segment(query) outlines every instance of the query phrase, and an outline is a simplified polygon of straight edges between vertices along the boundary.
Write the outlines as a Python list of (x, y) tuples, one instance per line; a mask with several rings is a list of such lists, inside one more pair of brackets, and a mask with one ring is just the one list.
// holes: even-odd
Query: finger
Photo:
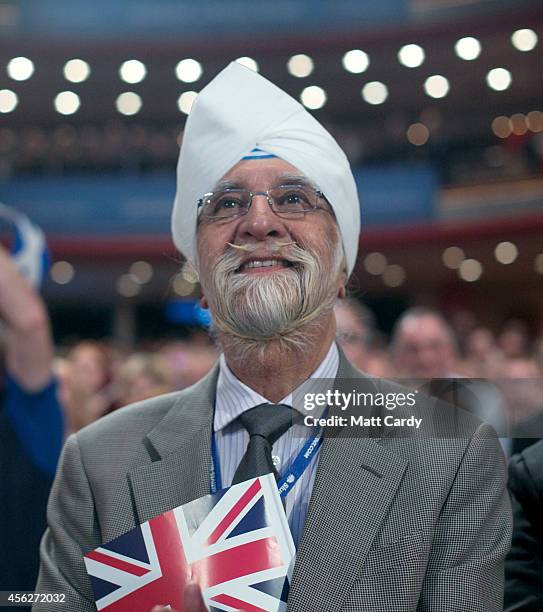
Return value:
[(201, 590), (198, 584), (194, 583), (189, 583), (184, 590), (184, 598), (183, 596), (184, 605), (183, 612), (207, 612), (207, 609), (204, 603), (202, 595)]

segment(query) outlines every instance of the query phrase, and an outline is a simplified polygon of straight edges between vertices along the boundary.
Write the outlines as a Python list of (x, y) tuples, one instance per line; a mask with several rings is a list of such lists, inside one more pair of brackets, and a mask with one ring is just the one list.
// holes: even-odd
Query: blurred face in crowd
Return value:
[(128, 358), (119, 369), (119, 375), (120, 399), (122, 404), (128, 404), (146, 399), (172, 390), (171, 380), (172, 374), (166, 359), (159, 355), (142, 353), (144, 354), (135, 354)]
[[(265, 196), (256, 195), (247, 213), (241, 216), (224, 220), (200, 218), (198, 233), (198, 267), (204, 295), (204, 305), (209, 305), (217, 329), (241, 340), (252, 340), (264, 343), (270, 340), (288, 337), (305, 324), (315, 320), (323, 313), (330, 313), (337, 295), (342, 292), (345, 279), (343, 251), (338, 228), (328, 203), (322, 198), (316, 199), (319, 210), (288, 217), (280, 217), (272, 211)], [(306, 183), (310, 184), (295, 167), (280, 159), (241, 160), (223, 178), (219, 184), (261, 192), (280, 185)]]
[(511, 358), (522, 357), (526, 356), (528, 341), (526, 329), (519, 323), (517, 324), (513, 323), (506, 326), (499, 338), (499, 344), (501, 349), (506, 356)]
[(408, 317), (403, 321), (395, 339), (393, 350), (394, 364), (398, 375), (416, 378), (440, 378), (450, 376), (454, 369), (456, 354), (453, 340), (449, 332), (440, 319), (430, 315)]
[(367, 371), (369, 358), (367, 345), (368, 339), (368, 331), (355, 312), (343, 302), (338, 302), (335, 307), (334, 311), (336, 322), (336, 337), (348, 360), (354, 365), (362, 370)]
[(93, 393), (99, 391), (108, 381), (109, 376), (108, 367), (108, 359), (105, 350), (99, 346), (91, 342), (82, 342), (74, 347), (69, 355), (69, 360), (71, 368), (71, 377), (73, 381), (79, 388), (88, 393)]
[(496, 348), (493, 335), (489, 329), (480, 327), (472, 331), (468, 338), (466, 350), (469, 356), (478, 359), (486, 359)]

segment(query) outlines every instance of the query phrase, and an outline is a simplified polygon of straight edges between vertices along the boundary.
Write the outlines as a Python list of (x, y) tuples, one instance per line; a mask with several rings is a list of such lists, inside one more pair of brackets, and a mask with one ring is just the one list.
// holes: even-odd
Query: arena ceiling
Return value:
[[(187, 116), (178, 107), (179, 96), (186, 91), (198, 91), (228, 62), (242, 56), (249, 56), (258, 62), (260, 72), (297, 98), (308, 86), (318, 86), (325, 92), (326, 102), (321, 108), (312, 110), (319, 119), (341, 133), (347, 148), (380, 150), (405, 145), (409, 125), (421, 123), (429, 130), (429, 144), (439, 145), (496, 138), (491, 129), (494, 118), (543, 110), (543, 80), (541, 76), (543, 37), (543, 6), (488, 15), (397, 26), (358, 30), (355, 23), (350, 31), (341, 34), (322, 31), (311, 33), (297, 31), (295, 26), (272, 36), (239, 31), (230, 38), (216, 41), (207, 37), (190, 42), (152, 39), (136, 40), (62, 39), (7, 37), (0, 41), (0, 90), (8, 89), (16, 94), (18, 102), (13, 112), (0, 113), (0, 127), (18, 130), (32, 126), (48, 129), (58, 125), (105, 125), (113, 121), (159, 127), (170, 126), (181, 129)], [(202, 65), (203, 75), (193, 83), (184, 83), (176, 78), (175, 69), (179, 61), (188, 58), (196, 59)], [(81, 83), (69, 83), (62, 72), (66, 62), (75, 58), (84, 59), (91, 68), (90, 76)], [(129, 59), (137, 59), (145, 65), (146, 75), (141, 82), (129, 84), (119, 78), (119, 66)], [(20, 55), (33, 61), (34, 71), (30, 78), (19, 81), (9, 77), (6, 67), (11, 59)], [(349, 73), (342, 65), (343, 54), (352, 49), (364, 50), (369, 59), (369, 65), (363, 73)], [(397, 51), (406, 44), (418, 44), (424, 51), (425, 59), (419, 67), (406, 67), (398, 61)], [(455, 52), (455, 43), (463, 37), (475, 37), (481, 44), (480, 56), (470, 61), (461, 59)], [(313, 72), (299, 79), (288, 72), (287, 61), (295, 54), (305, 54), (313, 60)], [(526, 28), (534, 30), (540, 40), (531, 51), (519, 51), (510, 40), (514, 31)], [(116, 101), (119, 95), (130, 91), (140, 96), (141, 107), (137, 113), (127, 116), (117, 112)], [(55, 97), (66, 90), (79, 97), (78, 111), (67, 115), (59, 113), (54, 106)], [(373, 82), (383, 83), (387, 90), (386, 100), (379, 104), (368, 103), (361, 95), (362, 87)], [(503, 91), (492, 90), (487, 83), (488, 72), (496, 67), (509, 71), (512, 81)], [(424, 91), (425, 79), (438, 75), (448, 79), (448, 91), (442, 98), (433, 98)]]

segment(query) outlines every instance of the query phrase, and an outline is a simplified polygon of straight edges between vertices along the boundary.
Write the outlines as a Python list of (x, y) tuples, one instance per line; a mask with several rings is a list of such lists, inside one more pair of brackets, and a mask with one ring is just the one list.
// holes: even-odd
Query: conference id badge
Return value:
[(183, 587), (190, 582), (197, 582), (201, 587), (204, 601), (209, 611), (247, 609), (265, 612), (285, 612), (295, 556), (295, 548), (273, 473), (222, 489), (155, 517), (85, 555), (84, 560), (94, 593), (97, 610), (111, 612), (149, 612), (156, 605), (168, 606), (183, 612)]

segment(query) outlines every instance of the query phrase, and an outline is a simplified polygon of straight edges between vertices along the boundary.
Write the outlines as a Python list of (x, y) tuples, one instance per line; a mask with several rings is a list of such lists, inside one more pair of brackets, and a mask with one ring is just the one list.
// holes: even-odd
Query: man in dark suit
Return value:
[(511, 493), (514, 518), (514, 530), (511, 550), (506, 560), (506, 575), (505, 608), (507, 612), (538, 612), (543, 610), (543, 441), (539, 441), (512, 458), (509, 469), (509, 488)]
[[(270, 471), (280, 477), (305, 444), (282, 420), (304, 410), (293, 401), (293, 393), (312, 378), (366, 382), (368, 377), (353, 367), (335, 344), (334, 303), (345, 296), (345, 284), (355, 265), (360, 225), (356, 186), (345, 155), (330, 135), (296, 101), (257, 74), (233, 63), (200, 92), (186, 124), (178, 169), (178, 191), (172, 220), (175, 242), (200, 273), (203, 307), (209, 307), (222, 356), (207, 377), (187, 390), (131, 405), (78, 432), (68, 439), (49, 503), (49, 526), (41, 545), (41, 570), (37, 589), (65, 593), (70, 612), (90, 612), (95, 607), (82, 555), (152, 517), (210, 492), (212, 465), (226, 486)], [(286, 515), (298, 549), (286, 608), (293, 612), (436, 610), (498, 612), (503, 604), (503, 561), (510, 544), (511, 516), (505, 485), (504, 459), (493, 429), (467, 414), (443, 413), (455, 424), (441, 438), (412, 430), (404, 435), (353, 435), (326, 438), (284, 498)], [(422, 400), (415, 412), (431, 425), (433, 416), (431, 400)], [(375, 381), (379, 391), (399, 391), (384, 381)], [(399, 408), (395, 416), (406, 417), (411, 409)]]

